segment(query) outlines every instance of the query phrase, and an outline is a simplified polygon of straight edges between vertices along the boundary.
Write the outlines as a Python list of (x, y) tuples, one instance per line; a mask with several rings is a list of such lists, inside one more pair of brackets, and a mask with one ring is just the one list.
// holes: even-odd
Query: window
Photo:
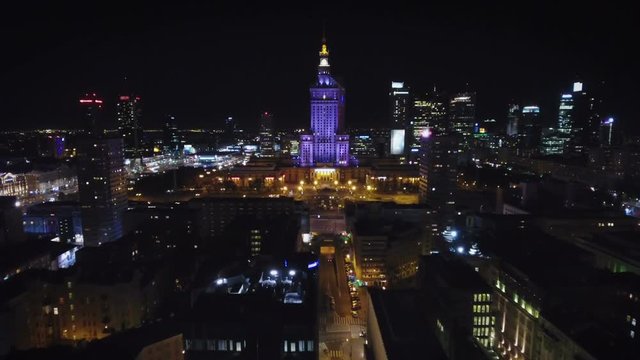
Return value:
[(218, 340), (217, 343), (217, 347), (218, 351), (226, 351), (227, 349), (227, 342), (224, 340)]

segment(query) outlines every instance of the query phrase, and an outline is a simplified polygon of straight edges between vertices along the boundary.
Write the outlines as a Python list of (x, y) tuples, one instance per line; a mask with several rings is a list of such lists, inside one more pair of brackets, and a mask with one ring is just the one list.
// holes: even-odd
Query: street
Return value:
[[(357, 318), (352, 317), (351, 298), (345, 270), (345, 263), (344, 259), (346, 254), (336, 236), (321, 236), (320, 245), (326, 247), (333, 246), (336, 254), (330, 255), (320, 255), (320, 278), (319, 282), (320, 290), (319, 323), (320, 359), (364, 359), (364, 340), (360, 335), (366, 328), (366, 309), (359, 309)], [(363, 300), (364, 291), (359, 290), (358, 294)], [(331, 296), (334, 300), (334, 306), (331, 305)]]

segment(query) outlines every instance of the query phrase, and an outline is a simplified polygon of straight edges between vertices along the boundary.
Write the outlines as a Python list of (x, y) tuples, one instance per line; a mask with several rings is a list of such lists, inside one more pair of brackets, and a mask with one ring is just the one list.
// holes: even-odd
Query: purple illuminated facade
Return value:
[(316, 83), (310, 88), (311, 102), (311, 134), (302, 135), (300, 142), (300, 165), (305, 167), (320, 166), (349, 166), (349, 135), (339, 135), (343, 130), (344, 123), (345, 89), (330, 75), (329, 52), (324, 37), (319, 55), (320, 59)]

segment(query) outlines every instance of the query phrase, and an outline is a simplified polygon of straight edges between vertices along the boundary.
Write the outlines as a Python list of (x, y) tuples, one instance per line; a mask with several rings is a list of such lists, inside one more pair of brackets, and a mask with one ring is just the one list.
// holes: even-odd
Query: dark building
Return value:
[(461, 134), (465, 139), (472, 135), (474, 125), (476, 122), (476, 114), (475, 110), (476, 104), (476, 96), (475, 92), (466, 92), (457, 94), (450, 100), (449, 105), (450, 129), (452, 131)]
[(368, 296), (369, 306), (366, 337), (370, 354), (376, 359), (388, 359), (399, 360), (422, 359), (444, 360), (448, 358), (439, 343), (424, 314), (424, 307), (417, 290), (397, 290), (387, 291), (371, 289)]
[(275, 147), (273, 121), (273, 115), (267, 112), (265, 112), (260, 115), (259, 133), (260, 143), (260, 155), (264, 157), (271, 157), (275, 156)]
[(506, 134), (511, 137), (516, 137), (518, 133), (521, 112), (520, 111), (520, 106), (516, 104), (509, 104), (508, 106)]
[(161, 284), (168, 284), (163, 268), (157, 265), (142, 267), (135, 267), (130, 264), (116, 263), (110, 260), (89, 264), (77, 265), (71, 268), (56, 271), (46, 270), (36, 270), (24, 271), (2, 284), (0, 303), (4, 304), (2, 313), (8, 313), (10, 317), (8, 325), (12, 345), (19, 350), (52, 346), (58, 344), (70, 344), (104, 338), (115, 332), (137, 327), (152, 318), (160, 303), (162, 293)]
[(522, 114), (519, 120), (517, 137), (518, 135), (518, 152), (520, 156), (533, 156), (538, 154), (540, 150), (542, 138), (542, 128), (540, 114), (540, 108), (537, 106), (524, 106), (522, 109)]
[(162, 140), (163, 148), (164, 152), (171, 155), (179, 155), (182, 149), (182, 143), (180, 135), (176, 124), (176, 120), (174, 116), (168, 115), (163, 130), (163, 136)]
[(458, 168), (458, 159), (463, 135), (457, 134), (447, 134), (443, 135), (426, 133), (422, 139), (420, 161), (419, 159), (420, 177), (419, 192), (421, 202), (429, 205), (434, 213), (434, 217), (440, 232), (453, 224), (456, 201)]
[(103, 100), (98, 97), (95, 93), (86, 93), (79, 101), (81, 114), (82, 128), (87, 134), (98, 135), (102, 133), (105, 128), (104, 119), (102, 118), (103, 110)]
[(124, 156), (128, 159), (134, 159), (141, 156), (142, 133), (142, 128), (140, 123), (140, 119), (142, 110), (141, 108), (140, 97), (135, 95), (122, 95), (118, 97), (117, 108), (117, 126), (121, 136), (122, 136), (124, 147)]
[(296, 214), (303, 217), (302, 206), (293, 199), (288, 197), (273, 198), (227, 197), (210, 197), (208, 198), (198, 198), (191, 201), (189, 206), (197, 210), (196, 224), (199, 234), (203, 240), (212, 239), (223, 234), (226, 228), (237, 218), (241, 216), (251, 216), (257, 219), (267, 219), (292, 215)]
[(125, 227), (132, 230), (135, 234), (136, 238), (142, 239), (151, 243), (158, 249), (169, 248), (176, 248), (180, 249), (193, 248), (197, 249), (201, 243), (195, 224), (197, 210), (190, 207), (188, 202), (153, 203), (145, 202), (133, 202), (129, 204), (125, 217)]
[(238, 216), (230, 222), (214, 245), (214, 249), (229, 256), (235, 255), (242, 258), (253, 258), (263, 255), (275, 255), (284, 257), (292, 256), (296, 249), (296, 241), (300, 236), (300, 219), (294, 215), (267, 216), (259, 218), (254, 215), (245, 215)]
[(260, 259), (254, 260), (252, 266), (233, 265), (219, 270), (214, 277), (202, 275), (202, 290), (195, 300), (188, 315), (184, 321), (185, 327), (184, 334), (186, 355), (190, 359), (228, 359), (232, 358), (255, 359), (317, 359), (319, 348), (318, 340), (316, 274), (307, 267), (314, 259), (307, 256), (300, 255), (284, 259), (279, 257), (264, 261)]
[(25, 237), (22, 225), (22, 212), (20, 208), (20, 203), (17, 197), (13, 196), (0, 196), (0, 244), (6, 244), (24, 241)]
[[(593, 359), (635, 359), (640, 349), (636, 333), (637, 313), (628, 306), (633, 303), (637, 304), (638, 278), (637, 246), (632, 239), (637, 239), (637, 224), (630, 223), (627, 227), (621, 226), (621, 219), (598, 220), (594, 218), (560, 219), (552, 217), (543, 221), (530, 215), (486, 216), (485, 222), (476, 234), (481, 251), (490, 257), (476, 262), (476, 271), (495, 289), (496, 318), (494, 350), (506, 357), (522, 357), (528, 359), (556, 359), (560, 358)], [(541, 231), (560, 235), (556, 238)], [(620, 231), (621, 227), (634, 230)]]
[(587, 93), (582, 82), (575, 82), (570, 92), (562, 94), (559, 109), (558, 130), (568, 137), (566, 145), (563, 153), (571, 155), (584, 154), (589, 147), (596, 146), (598, 142), (599, 126), (601, 121), (600, 114), (602, 101), (592, 93)]
[(349, 135), (351, 140), (350, 145), (350, 151), (357, 159), (374, 158), (382, 158), (389, 155), (389, 146), (390, 148), (389, 137), (390, 133), (388, 129), (349, 129)]
[(610, 117), (601, 121), (599, 129), (599, 143), (600, 147), (613, 147), (621, 145), (622, 141), (622, 137), (620, 133), (620, 125), (616, 123), (615, 119), (612, 117)]
[[(99, 130), (93, 135), (78, 140), (77, 156), (78, 190), (82, 216), (84, 244), (88, 246), (97, 246), (101, 244), (119, 239), (123, 234), (123, 216), (127, 203), (127, 191), (124, 165), (123, 138), (107, 138)], [(123, 102), (119, 106), (119, 115), (135, 116), (137, 100), (120, 97)], [(119, 124), (132, 124), (128, 120)]]
[(226, 145), (233, 145), (237, 144), (238, 140), (238, 133), (239, 129), (238, 127), (237, 120), (230, 116), (224, 120), (224, 127), (222, 137), (222, 142)]
[(449, 359), (473, 359), (490, 358), (491, 349), (494, 345), (495, 331), (495, 311), (493, 290), (476, 271), (462, 260), (452, 256), (435, 254), (421, 258), (419, 280), (425, 302), (423, 304), (429, 322), (429, 326), (435, 334)]
[(82, 227), (81, 210), (79, 203), (75, 202), (48, 202), (34, 205), (28, 208), (23, 218), (24, 230), (25, 233), (37, 235), (41, 237), (48, 237), (47, 241), (52, 238), (58, 237), (60, 242), (67, 243), (82, 243), (82, 237), (83, 231)]

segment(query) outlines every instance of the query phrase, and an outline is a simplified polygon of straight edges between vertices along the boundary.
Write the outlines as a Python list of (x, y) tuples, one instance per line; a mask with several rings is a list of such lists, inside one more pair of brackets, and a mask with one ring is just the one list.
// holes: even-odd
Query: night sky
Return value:
[(467, 81), (478, 93), (478, 117), (503, 119), (510, 99), (541, 105), (544, 119), (555, 122), (558, 95), (576, 79), (583, 79), (587, 88), (595, 81), (605, 80), (611, 101), (610, 111), (630, 130), (637, 130), (638, 87), (640, 59), (638, 55), (640, 28), (638, 5), (546, 5), (531, 1), (511, 8), (494, 5), (457, 5), (409, 7), (386, 1), (386, 5), (346, 6), (335, 3), (315, 1), (315, 7), (275, 8), (275, 2), (238, 6), (211, 4), (160, 6), (152, 3), (98, 5), (90, 2), (41, 5), (33, 0), (0, 9), (0, 117), (4, 128), (79, 128), (77, 98), (86, 91), (96, 92), (105, 98), (111, 118), (117, 94), (126, 89), (140, 95), (143, 101), (143, 127), (159, 128), (168, 113), (176, 116), (180, 128), (220, 128), (226, 115), (238, 118), (244, 127), (254, 127), (260, 111), (273, 111), (277, 128), (308, 127), (308, 87), (315, 78), (323, 21), (326, 25), (332, 71), (347, 89), (347, 126), (386, 125), (388, 109), (387, 96), (391, 80), (405, 80), (417, 94), (437, 85), (449, 93), (462, 89)]

